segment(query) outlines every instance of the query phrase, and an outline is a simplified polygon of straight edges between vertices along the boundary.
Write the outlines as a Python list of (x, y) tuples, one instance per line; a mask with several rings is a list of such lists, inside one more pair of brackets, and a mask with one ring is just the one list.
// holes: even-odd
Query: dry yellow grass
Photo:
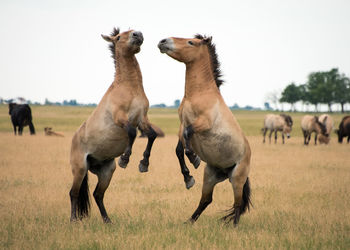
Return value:
[[(105, 196), (105, 205), (114, 224), (104, 225), (93, 200), (91, 218), (73, 224), (69, 223), (70, 211), (70, 202), (68, 194), (72, 179), (69, 163), (69, 154), (72, 132), (66, 132), (64, 138), (45, 137), (42, 132), (30, 137), (27, 132), (21, 137), (15, 137), (11, 132), (0, 132), (0, 248), (21, 249), (43, 249), (54, 248), (77, 249), (133, 249), (137, 248), (174, 249), (231, 249), (235, 248), (254, 249), (350, 249), (350, 201), (349, 197), (350, 185), (350, 145), (339, 145), (334, 138), (328, 146), (302, 146), (302, 137), (294, 137), (287, 141), (286, 145), (262, 144), (262, 136), (249, 136), (252, 152), (251, 182), (254, 208), (242, 217), (238, 227), (225, 226), (218, 220), (233, 203), (232, 187), (228, 181), (218, 184), (214, 192), (214, 201), (204, 212), (195, 225), (191, 226), (182, 224), (193, 212), (199, 203), (204, 163), (195, 171), (191, 165), (190, 169), (196, 180), (196, 185), (190, 190), (186, 190), (176, 156), (174, 152), (177, 140), (176, 135), (169, 135), (156, 141), (152, 152), (149, 173), (138, 173), (138, 164), (147, 141), (137, 137), (129, 166), (125, 170), (118, 167)], [(97, 177), (89, 173), (90, 193), (94, 189)]]

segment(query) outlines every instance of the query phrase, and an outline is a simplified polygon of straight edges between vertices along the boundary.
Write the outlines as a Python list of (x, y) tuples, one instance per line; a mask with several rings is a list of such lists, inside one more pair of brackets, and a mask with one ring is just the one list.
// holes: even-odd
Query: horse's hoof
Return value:
[(128, 163), (128, 162), (124, 160), (120, 157), (118, 161), (118, 165), (122, 168), (126, 168)]
[(195, 222), (195, 220), (191, 218), (190, 218), (185, 222), (184, 223), (184, 224), (189, 225), (193, 225)]
[(188, 189), (189, 189), (194, 186), (195, 182), (195, 178), (194, 180), (193, 175), (192, 177), (191, 175), (189, 180), (185, 182), (187, 190)]
[(139, 172), (144, 173), (144, 172), (148, 172), (148, 165), (146, 165), (141, 162), (140, 161), (139, 168)]
[(199, 156), (196, 156), (196, 157), (193, 162), (193, 165), (195, 168), (196, 169), (199, 167), (201, 160)]
[(111, 218), (105, 217), (107, 218), (103, 218), (103, 222), (106, 224), (113, 224), (111, 220), (109, 219)]

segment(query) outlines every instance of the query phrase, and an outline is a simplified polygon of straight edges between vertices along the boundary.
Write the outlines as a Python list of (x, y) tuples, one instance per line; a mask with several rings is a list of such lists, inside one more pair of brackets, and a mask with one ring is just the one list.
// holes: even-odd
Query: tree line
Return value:
[(291, 109), (295, 110), (295, 104), (300, 101), (304, 106), (304, 104), (309, 105), (310, 104), (315, 106), (315, 110), (318, 111), (318, 104), (324, 104), (328, 105), (329, 112), (332, 112), (332, 104), (341, 104), (341, 112), (344, 113), (344, 106), (346, 103), (350, 103), (350, 79), (344, 74), (339, 72), (338, 68), (334, 68), (329, 71), (323, 71), (313, 72), (308, 75), (307, 83), (303, 84), (297, 85), (293, 82), (286, 86), (286, 88), (281, 92), (281, 97), (278, 102), (284, 103), (288, 103), (291, 105)]

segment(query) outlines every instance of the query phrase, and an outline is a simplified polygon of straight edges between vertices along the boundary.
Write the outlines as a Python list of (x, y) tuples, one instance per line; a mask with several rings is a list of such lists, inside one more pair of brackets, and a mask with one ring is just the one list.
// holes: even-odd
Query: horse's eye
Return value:
[(116, 40), (119, 41), (120, 40), (120, 36), (118, 36)]
[(188, 44), (193, 45), (195, 44), (191, 41), (188, 41)]

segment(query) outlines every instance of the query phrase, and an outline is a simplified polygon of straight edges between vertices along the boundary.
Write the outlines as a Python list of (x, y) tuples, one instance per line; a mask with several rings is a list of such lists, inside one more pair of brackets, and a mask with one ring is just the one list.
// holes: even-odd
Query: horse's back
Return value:
[(315, 117), (310, 115), (306, 115), (302, 117), (301, 122), (301, 126), (302, 130), (307, 131), (313, 130), (312, 129), (312, 122), (314, 118)]
[(283, 127), (283, 121), (279, 115), (272, 114), (268, 114), (265, 116), (264, 123), (264, 128), (266, 128), (270, 130), (279, 129)]

